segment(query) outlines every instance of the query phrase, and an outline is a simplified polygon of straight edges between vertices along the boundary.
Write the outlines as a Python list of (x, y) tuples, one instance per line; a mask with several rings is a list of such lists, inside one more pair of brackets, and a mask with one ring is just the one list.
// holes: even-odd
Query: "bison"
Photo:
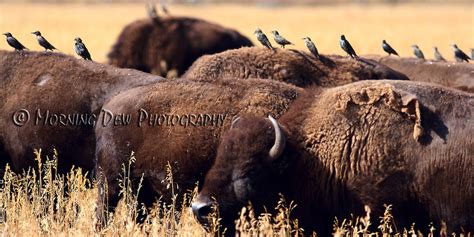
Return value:
[(124, 28), (108, 56), (110, 64), (120, 67), (127, 68), (132, 68), (158, 75), (171, 77), (178, 76), (184, 73), (193, 62), (202, 55), (216, 53), (245, 46), (253, 46), (250, 40), (236, 31), (199, 19), (184, 17), (163, 17), (152, 19), (142, 19), (131, 23)]
[(293, 214), (305, 230), (316, 230), (324, 236), (329, 235), (334, 217), (348, 218), (350, 213), (364, 215), (366, 206), (372, 210), (372, 219), (383, 215), (384, 204), (393, 204), (393, 214), (398, 227), (409, 227), (414, 221), (418, 228), (427, 228), (430, 220), (439, 227), (442, 220), (447, 222), (448, 231), (473, 230), (474, 226), (474, 95), (425, 83), (397, 81), (363, 81), (339, 87), (311, 92), (308, 96), (300, 96), (278, 122), (271, 117), (267, 119), (256, 116), (241, 116), (222, 137), (214, 164), (206, 175), (204, 185), (192, 205), (193, 211), (198, 219), (205, 224), (213, 203), (211, 197), (215, 198), (223, 224), (231, 229), (238, 212), (250, 200), (256, 211), (275, 206), (279, 192), (298, 205)]
[(0, 51), (0, 156), (2, 164), (11, 163), (13, 171), (19, 172), (31, 166), (36, 166), (33, 154), (33, 149), (40, 148), (49, 152), (55, 147), (59, 153), (58, 167), (60, 172), (68, 172), (72, 166), (80, 167), (88, 171), (93, 171), (94, 165), (95, 144), (94, 127), (102, 105), (106, 99), (126, 89), (158, 82), (161, 78), (130, 69), (118, 69), (114, 67), (74, 58), (60, 53), (26, 52), (12, 52)]
[(414, 58), (397, 58), (391, 57), (369, 56), (368, 57), (388, 66), (407, 75), (412, 80), (430, 82), (440, 84), (449, 87), (473, 93), (474, 91), (474, 64), (467, 64), (451, 62), (439, 62), (427, 61)]
[(372, 60), (364, 59), (356, 60), (352, 60), (346, 57), (336, 56), (322, 56), (318, 59), (311, 55), (305, 52), (296, 50), (286, 50), (278, 49), (274, 52), (265, 48), (257, 47), (248, 47), (239, 49), (231, 50), (216, 54), (204, 56), (197, 60), (183, 76), (194, 80), (211, 81), (218, 80), (224, 78), (234, 78), (241, 79), (254, 78), (271, 79), (288, 83), (301, 87), (307, 87), (313, 85), (321, 87), (332, 87), (342, 85), (361, 80), (372, 79), (391, 79), (408, 80), (406, 76)]
[[(194, 188), (196, 182), (203, 180), (204, 175), (211, 165), (213, 161), (220, 136), (230, 124), (232, 117), (240, 113), (248, 113), (260, 115), (271, 113), (277, 117), (284, 113), (301, 92), (301, 89), (287, 84), (256, 79), (242, 80), (222, 80), (217, 83), (196, 82), (184, 79), (177, 79), (172, 81), (136, 88), (123, 92), (114, 97), (103, 106), (104, 110), (119, 114), (133, 114), (132, 118), (129, 126), (96, 126), (97, 146), (97, 163), (96, 172), (99, 178), (99, 206), (106, 202), (103, 198), (108, 198), (108, 203), (112, 208), (117, 204), (119, 189), (118, 180), (120, 167), (130, 159), (131, 153), (135, 152), (136, 161), (131, 172), (131, 179), (139, 180), (142, 174), (144, 187), (140, 199), (149, 206), (157, 196), (162, 196), (165, 201), (170, 200), (171, 192), (166, 187), (165, 179), (166, 175), (166, 164), (170, 163), (174, 172), (174, 180), (178, 185), (178, 193)], [(103, 214), (99, 207), (99, 218)], [(106, 195), (104, 188), (109, 189)]]

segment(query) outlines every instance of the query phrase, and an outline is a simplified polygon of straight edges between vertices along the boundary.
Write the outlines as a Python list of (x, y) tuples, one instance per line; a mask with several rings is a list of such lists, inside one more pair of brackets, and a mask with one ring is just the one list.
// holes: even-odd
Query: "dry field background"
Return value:
[[(338, 42), (340, 34), (344, 33), (359, 54), (382, 54), (381, 40), (386, 39), (402, 56), (412, 56), (410, 45), (417, 43), (429, 59), (433, 57), (433, 46), (438, 46), (442, 54), (449, 60), (453, 60), (453, 54), (449, 45), (455, 42), (467, 53), (474, 45), (474, 3), (468, 4), (434, 4), (429, 5), (417, 4), (387, 5), (339, 5), (272, 7), (259, 7), (252, 5), (209, 4), (205, 5), (170, 5), (172, 15), (200, 17), (225, 26), (234, 28), (255, 41), (252, 34), (256, 27), (261, 27), (268, 35), (271, 30), (276, 29), (284, 36), (296, 44), (294, 48), (305, 49), (301, 37), (308, 36), (312, 38), (322, 54), (343, 54)], [(146, 17), (146, 11), (143, 3), (127, 4), (30, 4), (0, 3), (0, 31), (11, 33), (32, 50), (42, 50), (30, 32), (40, 30), (46, 38), (64, 53), (73, 54), (73, 39), (78, 36), (82, 38), (96, 61), (107, 62), (106, 56), (122, 28), (127, 24), (137, 19)], [(3, 38), (0, 42), (0, 49), (10, 49)]]

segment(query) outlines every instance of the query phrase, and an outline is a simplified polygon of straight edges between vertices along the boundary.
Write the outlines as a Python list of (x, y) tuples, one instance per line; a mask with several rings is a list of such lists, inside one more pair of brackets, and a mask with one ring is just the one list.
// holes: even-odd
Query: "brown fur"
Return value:
[(430, 82), (440, 84), (449, 87), (469, 92), (474, 93), (474, 65), (472, 64), (449, 62), (439, 62), (429, 61), (413, 58), (404, 58), (386, 57), (374, 56), (372, 55), (367, 57), (386, 65), (396, 70), (406, 74), (410, 79), (410, 80)]
[[(85, 114), (98, 113), (102, 105), (108, 97), (115, 95), (125, 89), (156, 82), (160, 78), (131, 69), (121, 69), (75, 58), (58, 53), (28, 52), (14, 52), (0, 51), (0, 115), (0, 152), (2, 163), (11, 162), (13, 170), (18, 172), (30, 166), (37, 167), (34, 161), (33, 148), (43, 148), (43, 154), (51, 154), (53, 147), (59, 151), (59, 170), (66, 173), (73, 165), (92, 172), (95, 141), (93, 127), (85, 125), (75, 126), (51, 126), (42, 124), (34, 125), (36, 110), (40, 108), (42, 115), (47, 109), (54, 113), (62, 113), (67, 114), (78, 113)], [(20, 109), (27, 109), (30, 113), (30, 120), (28, 124), (22, 127), (15, 126), (11, 116)]]
[(165, 76), (178, 76), (184, 73), (193, 62), (202, 55), (216, 53), (231, 49), (253, 45), (248, 39), (236, 31), (203, 20), (183, 17), (165, 17), (163, 18), (138, 20), (127, 25), (123, 30), (108, 56), (110, 64), (120, 67), (132, 68), (158, 75)]
[[(384, 81), (359, 82), (339, 87), (316, 91), (308, 97), (300, 97), (280, 119), (287, 137), (287, 143), (283, 156), (273, 161), (268, 159), (268, 152), (275, 139), (273, 129), (265, 118), (243, 117), (224, 136), (218, 149), (216, 161), (206, 176), (203, 188), (197, 200), (210, 200), (205, 197), (214, 196), (220, 205), (220, 214), (226, 223), (235, 216), (237, 210), (249, 200), (256, 202), (256, 208), (263, 205), (270, 207), (275, 205), (274, 194), (283, 193), (287, 199), (295, 200), (298, 206), (294, 214), (306, 230), (317, 230), (324, 235), (328, 234), (334, 217), (349, 217), (350, 212), (363, 216), (365, 204), (372, 210), (372, 221), (383, 214), (383, 204), (393, 204), (393, 212), (398, 228), (409, 228), (412, 222), (426, 231), (430, 220), (439, 228), (441, 220), (447, 221), (448, 231), (473, 230), (474, 216), (474, 169), (474, 95), (425, 83), (416, 82)], [(240, 181), (239, 192), (244, 187), (245, 197), (234, 189), (236, 180)], [(416, 131), (422, 129), (422, 134)]]
[(361, 80), (374, 79), (395, 79), (408, 80), (406, 76), (374, 61), (366, 59), (352, 60), (347, 57), (333, 56), (326, 57), (321, 55), (321, 61), (306, 52), (295, 50), (286, 50), (278, 49), (274, 52), (262, 47), (247, 47), (234, 50), (230, 50), (217, 54), (204, 56), (197, 60), (189, 69), (184, 76), (195, 80), (212, 81), (224, 78), (236, 78), (241, 79), (254, 78), (271, 79), (288, 83), (302, 87), (306, 87), (312, 85), (317, 85), (323, 87), (332, 87), (346, 84)]
[[(132, 174), (133, 179), (138, 180), (143, 172), (146, 187), (152, 194), (143, 195), (153, 199), (159, 195), (163, 195), (165, 200), (169, 201), (171, 196), (163, 181), (165, 177), (165, 167), (168, 162), (172, 165), (174, 173), (174, 180), (179, 186), (178, 192), (193, 188), (196, 181), (202, 180), (213, 161), (220, 136), (229, 126), (234, 115), (242, 113), (256, 114), (262, 116), (270, 113), (277, 117), (281, 116), (289, 107), (291, 102), (301, 93), (301, 89), (282, 83), (251, 79), (245, 81), (237, 80), (222, 80), (216, 83), (196, 82), (183, 79), (171, 81), (134, 89), (121, 93), (105, 104), (103, 108), (118, 113), (128, 113), (135, 114), (130, 126), (97, 126), (96, 133), (98, 138), (97, 153), (97, 169), (107, 178), (108, 186), (109, 205), (114, 206), (117, 200), (118, 184), (116, 180), (122, 163), (127, 163), (133, 150), (137, 159)], [(137, 127), (138, 116), (137, 112), (141, 108), (155, 114), (227, 114), (224, 126), (188, 127), (178, 126), (147, 126)]]

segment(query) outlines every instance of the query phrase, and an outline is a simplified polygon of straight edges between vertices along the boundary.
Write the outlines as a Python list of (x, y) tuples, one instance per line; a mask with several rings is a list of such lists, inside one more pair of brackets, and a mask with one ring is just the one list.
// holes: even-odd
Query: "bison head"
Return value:
[(223, 137), (218, 149), (216, 160), (206, 176), (203, 188), (191, 206), (197, 219), (206, 226), (208, 217), (211, 211), (212, 199), (216, 202), (224, 226), (232, 228), (239, 211), (242, 207), (251, 201), (257, 213), (264, 204), (272, 205), (276, 201), (278, 178), (284, 163), (282, 154), (285, 149), (286, 141), (283, 130), (275, 119), (270, 116), (266, 118), (244, 117), (234, 120), (230, 129)]

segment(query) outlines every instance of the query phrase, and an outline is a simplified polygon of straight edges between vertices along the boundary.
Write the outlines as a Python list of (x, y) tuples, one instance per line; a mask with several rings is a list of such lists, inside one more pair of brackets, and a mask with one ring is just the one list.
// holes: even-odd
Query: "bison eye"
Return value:
[(244, 178), (240, 178), (238, 179), (233, 181), (233, 187), (236, 198), (240, 201), (243, 202), (247, 201), (247, 198), (248, 200), (251, 189), (251, 188), (249, 184), (248, 179)]

